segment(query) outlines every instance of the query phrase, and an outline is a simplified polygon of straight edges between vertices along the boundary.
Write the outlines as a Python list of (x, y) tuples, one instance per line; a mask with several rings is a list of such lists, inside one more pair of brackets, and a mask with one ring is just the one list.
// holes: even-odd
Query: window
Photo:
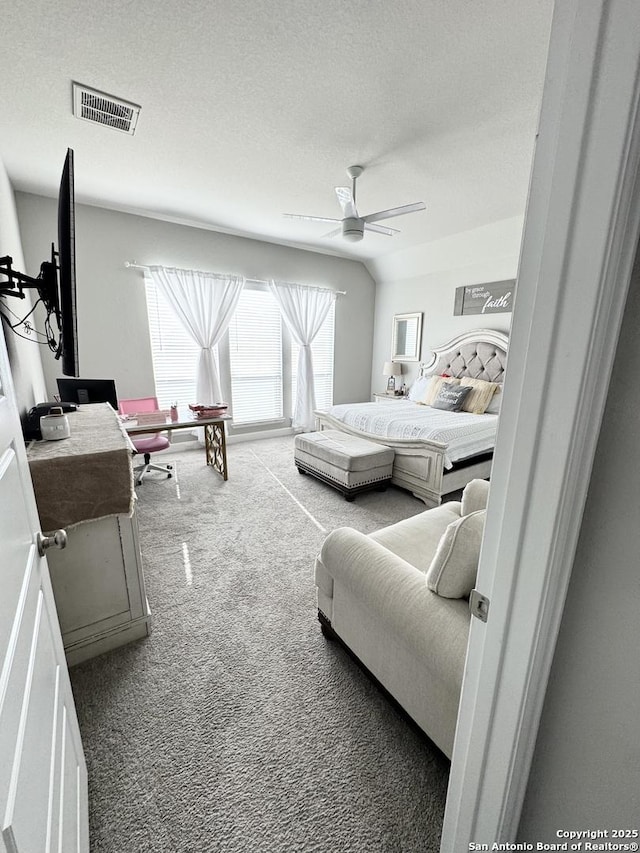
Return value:
[[(284, 425), (292, 416), (292, 407), (295, 403), (298, 345), (293, 341), (281, 316), (278, 304), (265, 286), (248, 282), (243, 289), (236, 311), (220, 347), (218, 363), (222, 386), (231, 397), (228, 401), (233, 417), (233, 425), (242, 428), (257, 424), (261, 428)], [(146, 295), (156, 392), (161, 408), (167, 408), (175, 401), (183, 407), (196, 401), (196, 371), (199, 348), (193, 341), (155, 286), (150, 277), (146, 277)], [(320, 409), (333, 403), (333, 374), (335, 302), (312, 346), (317, 405)]]
[(235, 425), (283, 419), (283, 406), (282, 322), (279, 308), (271, 294), (266, 290), (249, 289), (245, 286), (228, 330), (233, 420)]
[(196, 371), (199, 348), (186, 331), (166, 301), (158, 292), (151, 278), (145, 276), (147, 305), (155, 383), (155, 391), (161, 408), (169, 408), (176, 400), (182, 408), (196, 401)]

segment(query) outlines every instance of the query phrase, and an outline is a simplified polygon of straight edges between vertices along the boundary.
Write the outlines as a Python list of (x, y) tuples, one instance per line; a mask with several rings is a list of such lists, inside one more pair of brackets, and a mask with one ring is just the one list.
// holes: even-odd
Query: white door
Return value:
[(12, 853), (85, 853), (89, 850), (87, 773), (46, 558), (39, 555), (37, 541), (39, 522), (23, 441), (3, 335), (0, 331), (0, 809), (0, 852)]

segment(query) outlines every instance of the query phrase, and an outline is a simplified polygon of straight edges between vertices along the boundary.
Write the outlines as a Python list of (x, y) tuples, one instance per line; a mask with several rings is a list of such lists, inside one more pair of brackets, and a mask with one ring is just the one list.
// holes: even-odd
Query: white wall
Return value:
[[(487, 328), (509, 332), (511, 313), (459, 316), (453, 316), (455, 291), (457, 287), (516, 278), (523, 222), (523, 217), (519, 216), (403, 251), (388, 254), (377, 260), (368, 262), (367, 267), (377, 283), (372, 372), (372, 390), (383, 390), (385, 381), (381, 373), (383, 362), (389, 360), (391, 354), (393, 314), (423, 311), (423, 325), (421, 361), (428, 357), (432, 347), (443, 344), (459, 333), (476, 328)], [(408, 385), (417, 374), (418, 364), (404, 363), (403, 381)]]
[(558, 841), (554, 833), (559, 829), (640, 829), (640, 634), (638, 629), (640, 609), (640, 489), (638, 435), (640, 420), (640, 386), (635, 378), (640, 374), (640, 252), (633, 274), (579, 540), (543, 712), (518, 836), (521, 841)]
[[(31, 341), (24, 340), (7, 328), (6, 324), (2, 321), (7, 346), (18, 407), (22, 415), (36, 403), (46, 400), (45, 383), (40, 355), (41, 347)], [(37, 258), (32, 258), (28, 268), (25, 267), (14, 194), (3, 163), (0, 159), (0, 256), (10, 255), (13, 269), (34, 277), (38, 274), (41, 261), (50, 259), (50, 246)], [(32, 305), (29, 291), (25, 290), (25, 300), (10, 296), (5, 298), (6, 310), (10, 309), (21, 318), (30, 312)], [(41, 325), (36, 328), (42, 329)]]
[[(80, 374), (89, 378), (114, 378), (121, 397), (143, 396), (154, 386), (142, 272), (123, 267), (126, 261), (241, 274), (251, 278), (274, 278), (324, 286), (347, 291), (347, 295), (338, 297), (336, 307), (335, 402), (369, 399), (375, 294), (375, 284), (362, 263), (325, 255), (80, 204), (76, 208), (77, 293)], [(56, 206), (53, 199), (18, 192), (16, 199), (25, 255), (30, 262), (46, 256), (55, 226)], [(61, 374), (54, 360), (45, 357), (44, 366), (49, 393), (56, 391), (55, 378)]]

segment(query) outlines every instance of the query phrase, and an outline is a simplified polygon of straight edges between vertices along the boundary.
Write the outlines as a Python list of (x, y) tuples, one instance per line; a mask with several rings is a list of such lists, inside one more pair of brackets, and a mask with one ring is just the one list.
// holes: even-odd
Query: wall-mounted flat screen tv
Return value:
[[(74, 151), (68, 148), (63, 168), (59, 191), (57, 215), (58, 237), (58, 252), (52, 242), (51, 249), (51, 260), (42, 262), (39, 275), (34, 278), (13, 269), (11, 256), (0, 257), (0, 295), (24, 298), (24, 288), (36, 289), (46, 312), (45, 332), (40, 334), (46, 338), (46, 343), (62, 363), (62, 374), (69, 376), (79, 376), (77, 330), (76, 287), (74, 170)], [(20, 334), (17, 330), (32, 312), (17, 323), (11, 323), (1, 311), (10, 328)]]
[(68, 148), (62, 175), (58, 200), (58, 250), (59, 272), (59, 328), (60, 334), (59, 353), (62, 363), (62, 374), (69, 376), (79, 376), (77, 335), (76, 280), (75, 239), (74, 160), (74, 151)]

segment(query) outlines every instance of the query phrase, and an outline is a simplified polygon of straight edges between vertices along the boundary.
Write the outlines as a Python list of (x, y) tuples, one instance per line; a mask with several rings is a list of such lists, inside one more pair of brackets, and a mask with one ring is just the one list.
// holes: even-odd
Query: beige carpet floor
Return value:
[(450, 764), (429, 741), (418, 736), (339, 646), (324, 639), (316, 619), (312, 561), (329, 529), (347, 524), (366, 532), (424, 510), (422, 503), (396, 488), (363, 494), (350, 504), (326, 485), (299, 475), (293, 464), (291, 437), (235, 444), (228, 448), (230, 477), (227, 483), (205, 466), (203, 449), (171, 450), (177, 474), (173, 480), (147, 480), (139, 490), (139, 520), (147, 590), (153, 617), (152, 636), (75, 667), (71, 673), (89, 771), (92, 851), (103, 853), (295, 853), (419, 853), (438, 850)]

